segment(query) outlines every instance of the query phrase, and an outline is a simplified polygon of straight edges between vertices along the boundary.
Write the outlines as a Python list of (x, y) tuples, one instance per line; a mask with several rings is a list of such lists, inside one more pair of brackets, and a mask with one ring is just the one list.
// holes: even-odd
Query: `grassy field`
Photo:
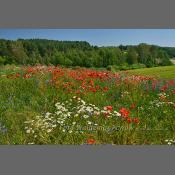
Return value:
[(175, 65), (171, 66), (158, 67), (150, 68), (144, 68), (140, 69), (130, 70), (127, 72), (131, 75), (138, 75), (153, 76), (159, 79), (163, 78), (168, 79), (174, 79), (175, 77)]
[[(0, 144), (94, 144), (128, 144), (132, 145), (139, 144), (167, 144), (171, 145), (175, 144), (175, 81), (170, 80), (175, 76), (175, 66), (158, 68), (142, 69), (125, 72), (114, 73), (102, 70), (82, 69), (80, 68), (72, 69), (50, 66), (51, 67), (41, 66), (28, 67), (6, 66), (0, 68)], [(151, 77), (154, 75), (159, 78), (170, 78), (167, 80), (158, 80)], [(138, 76), (140, 74), (145, 76)], [(152, 75), (150, 77), (145, 75)]]

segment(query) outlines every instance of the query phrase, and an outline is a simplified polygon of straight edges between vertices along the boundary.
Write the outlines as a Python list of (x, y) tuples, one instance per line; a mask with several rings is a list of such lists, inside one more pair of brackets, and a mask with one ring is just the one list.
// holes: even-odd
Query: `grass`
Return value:
[[(110, 72), (87, 69), (72, 69), (40, 66), (28, 67), (4, 66), (0, 70), (0, 144), (88, 144), (129, 144), (133, 145), (138, 144), (167, 144), (167, 139), (169, 144), (174, 144), (175, 136), (175, 118), (175, 95), (172, 93), (175, 88), (175, 83), (170, 80), (174, 77), (170, 74), (174, 72), (175, 66), (156, 68), (133, 70), (127, 74), (122, 72), (115, 74)], [(158, 72), (162, 73), (158, 78), (170, 78), (166, 81), (158, 81), (148, 77), (142, 76), (131, 77), (132, 74), (138, 75), (158, 75)]]
[(149, 68), (145, 68), (132, 70), (128, 70), (128, 73), (131, 75), (138, 75), (153, 76), (159, 79), (163, 78), (167, 79), (171, 79), (175, 78), (175, 65), (171, 66), (157, 67)]

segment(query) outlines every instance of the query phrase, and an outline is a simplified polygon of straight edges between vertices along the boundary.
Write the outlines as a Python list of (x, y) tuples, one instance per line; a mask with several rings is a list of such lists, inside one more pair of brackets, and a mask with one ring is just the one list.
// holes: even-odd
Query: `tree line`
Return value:
[(91, 46), (88, 42), (84, 41), (61, 41), (42, 39), (26, 39), (10, 40), (0, 39), (0, 65), (12, 64), (25, 65), (27, 64), (34, 65), (38, 63), (47, 65), (51, 64), (56, 65), (70, 66), (93, 67), (103, 67), (105, 68), (111, 65), (119, 66), (126, 65), (130, 65), (141, 64), (147, 67), (171, 65), (170, 58), (175, 56), (175, 48), (161, 47), (147, 44), (143, 43), (136, 46), (125, 46), (121, 45), (116, 47), (105, 47)]

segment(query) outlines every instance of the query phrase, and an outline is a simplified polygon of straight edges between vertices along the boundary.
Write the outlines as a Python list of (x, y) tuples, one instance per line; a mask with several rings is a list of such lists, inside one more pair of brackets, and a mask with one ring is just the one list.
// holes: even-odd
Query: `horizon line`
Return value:
[(120, 43), (122, 44), (116, 45), (96, 45), (91, 43), (91, 42), (84, 40), (70, 40), (72, 39), (68, 40), (60, 40), (56, 39), (42, 38), (18, 38), (14, 39), (0, 38), (0, 40), (14, 41), (23, 40), (38, 40), (36, 39), (41, 40), (56, 41), (66, 42), (70, 41), (75, 42), (86, 42), (90, 44), (90, 45), (96, 47), (94, 46), (101, 47), (112, 47), (127, 46), (137, 46), (141, 44), (145, 44), (155, 46), (161, 47), (165, 47), (174, 48), (175, 46), (160, 45), (151, 43), (141, 42), (137, 44), (125, 44), (127, 45)]

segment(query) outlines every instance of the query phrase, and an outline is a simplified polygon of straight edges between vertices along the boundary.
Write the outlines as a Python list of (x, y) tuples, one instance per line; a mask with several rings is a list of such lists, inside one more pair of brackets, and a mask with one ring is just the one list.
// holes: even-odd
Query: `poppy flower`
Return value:
[(26, 74), (22, 77), (25, 78), (31, 78), (31, 75), (27, 74)]
[(130, 109), (133, 109), (137, 106), (134, 104), (135, 103), (131, 104)]
[(106, 106), (105, 105), (104, 110), (112, 111), (113, 109), (113, 107), (111, 106)]
[(139, 119), (138, 118), (134, 118), (133, 121), (133, 122), (138, 124), (139, 123)]
[(96, 89), (99, 90), (100, 88), (100, 86), (98, 85), (96, 85)]
[(104, 92), (108, 91), (108, 87), (104, 87), (103, 90)]
[(130, 123), (132, 122), (132, 119), (131, 118), (127, 118), (127, 122)]
[(91, 144), (89, 145), (95, 144), (96, 140), (95, 140), (91, 138), (92, 139), (88, 139), (87, 142), (87, 144)]
[(89, 91), (94, 92), (98, 91), (94, 88), (89, 88)]
[(152, 91), (154, 91), (156, 87), (156, 84), (152, 84)]
[(15, 77), (16, 75), (16, 77), (20, 77), (20, 73), (16, 73)]
[(160, 91), (164, 92), (165, 91), (168, 89), (168, 85), (167, 84), (165, 85), (164, 86), (160, 88)]
[(130, 112), (129, 110), (125, 108), (121, 108), (120, 111), (121, 115), (125, 118), (127, 118), (129, 116)]
[(89, 82), (91, 86), (94, 86), (94, 82), (95, 81), (91, 80)]
[(29, 68), (27, 71), (28, 73), (32, 73), (34, 71), (33, 68)]

